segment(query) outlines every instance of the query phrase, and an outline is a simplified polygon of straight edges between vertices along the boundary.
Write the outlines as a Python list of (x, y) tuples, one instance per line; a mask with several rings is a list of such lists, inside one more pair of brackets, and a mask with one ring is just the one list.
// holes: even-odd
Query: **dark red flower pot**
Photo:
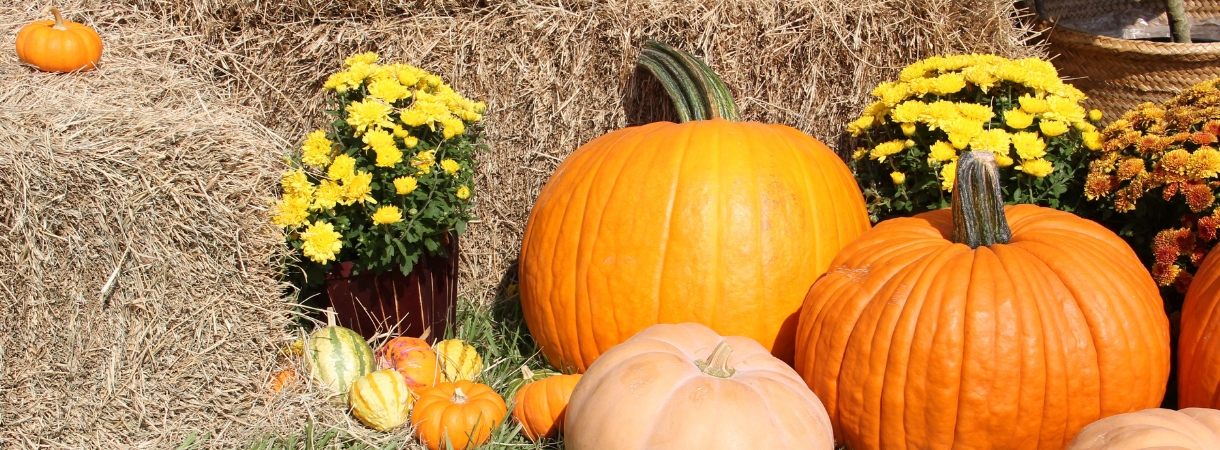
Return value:
[(327, 275), (326, 290), (339, 325), (352, 329), (367, 339), (378, 333), (391, 331), (396, 335), (418, 337), (428, 328), (430, 341), (443, 337), (455, 318), (458, 269), (458, 247), (456, 239), (449, 239), (447, 249), (448, 257), (425, 257), (415, 264), (411, 274), (404, 276), (397, 268), (377, 275), (368, 271), (352, 275), (352, 262), (340, 262)]

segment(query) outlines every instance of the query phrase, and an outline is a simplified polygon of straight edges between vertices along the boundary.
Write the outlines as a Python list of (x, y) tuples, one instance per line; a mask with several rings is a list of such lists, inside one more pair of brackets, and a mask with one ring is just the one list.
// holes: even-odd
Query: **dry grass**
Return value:
[[(477, 216), (462, 242), (462, 295), (485, 303), (511, 274), (531, 204), (557, 163), (582, 143), (615, 128), (670, 116), (654, 85), (631, 68), (639, 46), (652, 37), (704, 55), (732, 88), (746, 119), (793, 125), (833, 145), (843, 145), (842, 126), (862, 108), (873, 85), (915, 59), (937, 53), (975, 51), (1022, 57), (1039, 51), (1020, 45), (1025, 31), (1012, 27), (1010, 1), (918, 0), (844, 2), (767, 0), (654, 2), (628, 1), (455, 2), (384, 0), (217, 1), (71, 0), (56, 6), (98, 28), (108, 45), (101, 70), (66, 76), (36, 73), (19, 64), (11, 51), (0, 52), (0, 246), (0, 317), (7, 331), (0, 333), (0, 448), (171, 448), (195, 432), (212, 435), (205, 446), (229, 448), (268, 432), (298, 432), (307, 420), (356, 432), (358, 441), (385, 442), (307, 388), (270, 398), (262, 382), (283, 363), (277, 353), (291, 319), (276, 273), (282, 237), (263, 220), (285, 153), (295, 147), (304, 133), (322, 124), (320, 83), (347, 54), (373, 49), (389, 59), (414, 63), (444, 76), (468, 96), (488, 101), (487, 140), (492, 149), (478, 170)], [(0, 48), (12, 48), (17, 28), (44, 15), (45, 4), (0, 4)]]

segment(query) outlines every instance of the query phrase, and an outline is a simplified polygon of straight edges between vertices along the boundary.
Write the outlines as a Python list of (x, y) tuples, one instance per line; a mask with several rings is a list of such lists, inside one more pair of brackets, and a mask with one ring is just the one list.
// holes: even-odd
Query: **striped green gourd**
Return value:
[(374, 371), (374, 357), (370, 346), (359, 334), (350, 329), (339, 326), (329, 326), (313, 332), (305, 344), (305, 355), (308, 368), (315, 378), (339, 392), (346, 394), (355, 380)]

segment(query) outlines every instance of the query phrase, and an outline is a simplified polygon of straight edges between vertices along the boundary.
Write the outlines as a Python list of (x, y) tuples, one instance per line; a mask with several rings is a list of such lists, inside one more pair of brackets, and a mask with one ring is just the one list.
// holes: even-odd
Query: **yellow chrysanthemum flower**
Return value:
[(895, 122), (902, 123), (913, 123), (918, 121), (923, 113), (927, 105), (921, 101), (911, 100), (902, 103), (893, 108), (890, 114), (890, 118)]
[(381, 206), (371, 216), (374, 225), (386, 225), (401, 222), (402, 218), (400, 209), (396, 206)]
[(1053, 172), (1053, 165), (1050, 161), (1043, 159), (1035, 159), (1031, 160), (1023, 161), (1021, 165), (1017, 168), (1025, 173), (1039, 178), (1043, 178)]
[(1046, 143), (1038, 133), (1032, 132), (1019, 132), (1011, 134), (1011, 140), (1018, 156), (1023, 160), (1031, 160), (1043, 157), (1046, 153)]
[(420, 173), (425, 174), (430, 173), (431, 168), (435, 163), (435, 150), (421, 151), (413, 157), (410, 162), (411, 166), (416, 168)]
[(340, 203), (344, 205), (350, 205), (358, 202), (362, 203), (366, 202), (376, 204), (376, 200), (371, 195), (372, 187), (371, 189), (372, 174), (367, 172), (359, 171), (354, 175), (343, 182), (344, 193)]
[(854, 160), (861, 160), (864, 156), (868, 154), (868, 150), (863, 147), (857, 147), (857, 149), (852, 153), (851, 158)]
[(1032, 125), (1035, 116), (1020, 109), (1012, 109), (1004, 113), (1005, 125), (1011, 128), (1019, 130), (1024, 129)]
[(1212, 147), (1201, 147), (1193, 152), (1187, 165), (1187, 176), (1192, 179), (1200, 181), (1216, 177), (1218, 172), (1220, 172), (1220, 151)]
[(932, 84), (930, 92), (942, 96), (959, 92), (966, 87), (966, 81), (963, 75), (958, 73), (947, 73), (932, 79)]
[(469, 198), (471, 194), (470, 189), (466, 186), (460, 186), (457, 190), (455, 194), (459, 199), (465, 200)]
[(465, 127), (464, 122), (457, 118), (452, 116), (441, 118), (440, 122), (442, 126), (442, 134), (445, 139), (449, 139), (462, 134), (465, 132)]
[(456, 174), (461, 168), (461, 165), (453, 159), (445, 159), (440, 164), (445, 173), (452, 175)]
[(331, 161), (333, 142), (328, 139), (324, 130), (317, 130), (308, 134), (302, 145), (302, 162), (308, 165), (319, 169), (327, 166)]
[(376, 156), (375, 165), (378, 167), (384, 167), (391, 168), (402, 161), (403, 154), (396, 144), (392, 135), (387, 131), (383, 129), (372, 130), (365, 134), (363, 139), (369, 148), (375, 152)]
[(310, 207), (311, 210), (326, 210), (333, 209), (336, 204), (341, 201), (344, 193), (344, 188), (336, 182), (332, 180), (321, 180), (319, 186), (315, 192), (313, 202)]
[(892, 140), (877, 145), (870, 151), (870, 159), (875, 159), (880, 161), (884, 161), (886, 157), (899, 153), (906, 148), (906, 141), (902, 140)]
[(956, 104), (952, 102), (941, 100), (926, 105), (921, 114), (919, 121), (928, 124), (929, 128), (933, 130), (946, 128), (950, 124), (961, 119), (961, 115)]
[(285, 197), (294, 196), (302, 196), (308, 198), (311, 196), (315, 188), (309, 180), (304, 172), (300, 170), (290, 170), (284, 172), (281, 177), (281, 186)]
[(388, 103), (392, 103), (411, 97), (411, 91), (396, 80), (392, 78), (384, 78), (373, 82), (368, 85), (368, 91), (370, 96), (381, 99)]
[(883, 82), (878, 85), (872, 92), (873, 96), (880, 99), (885, 105), (891, 107), (906, 99), (911, 93), (909, 85), (905, 83)]
[(342, 250), (341, 234), (335, 231), (332, 224), (320, 221), (316, 221), (300, 234), (303, 254), (315, 262), (322, 264), (335, 260), (338, 252)]
[(275, 207), (276, 212), (271, 220), (273, 224), (286, 228), (291, 227), (295, 227), (306, 224), (308, 219), (309, 213), (308, 211), (311, 199), (308, 195), (285, 195), (283, 199), (278, 202)]
[(910, 136), (917, 131), (917, 125), (914, 123), (903, 123), (899, 125), (904, 136)]
[(906, 176), (903, 172), (895, 171), (890, 174), (893, 183), (897, 185), (905, 183)]
[(976, 136), (969, 144), (972, 150), (981, 151), (988, 151), (999, 154), (1008, 154), (1011, 140), (1010, 136), (1005, 130), (996, 128), (984, 131)]
[(957, 149), (950, 143), (942, 141), (938, 141), (931, 146), (930, 149), (929, 160), (932, 161), (943, 162), (957, 159)]
[(1049, 107), (1046, 101), (1042, 98), (1031, 96), (1027, 94), (1018, 98), (1018, 101), (1023, 111), (1032, 114), (1037, 114), (1046, 112)]
[(942, 190), (952, 192), (956, 174), (956, 165), (957, 161), (953, 161), (943, 166), (940, 172), (940, 176), (942, 180), (941, 184)]
[(374, 52), (366, 52), (364, 53), (359, 53), (345, 58), (343, 65), (348, 68), (361, 64), (371, 65), (377, 63), (379, 60), (379, 55)]
[(1104, 140), (1100, 132), (1096, 131), (1087, 131), (1082, 133), (1082, 139), (1085, 147), (1090, 150), (1097, 151), (1102, 149)]
[(959, 118), (948, 123), (944, 129), (948, 136), (949, 143), (959, 150), (965, 149), (976, 137), (984, 132), (983, 123), (963, 118)]
[(869, 115), (865, 115), (848, 124), (846, 131), (854, 137), (858, 137), (871, 127), (874, 121), (874, 116)]
[(359, 102), (352, 102), (345, 109), (348, 114), (346, 121), (349, 125), (353, 127), (356, 135), (361, 135), (371, 128), (377, 127), (392, 128), (394, 124), (390, 119), (389, 115), (392, 111), (391, 107), (383, 101), (373, 98), (367, 98)]
[(1070, 129), (1067, 123), (1059, 120), (1043, 120), (1039, 122), (1039, 129), (1042, 133), (1044, 135), (1048, 137), (1054, 137), (1059, 136), (1065, 133)]
[(1103, 117), (1103, 113), (1097, 109), (1093, 109), (1089, 111), (1089, 120), (1096, 122), (1100, 121)]
[(397, 194), (402, 195), (406, 195), (412, 193), (417, 187), (417, 178), (406, 176), (395, 178), (393, 181)]
[(327, 172), (328, 177), (332, 180), (346, 180), (353, 176), (355, 172), (356, 160), (345, 153), (341, 153), (335, 156)]

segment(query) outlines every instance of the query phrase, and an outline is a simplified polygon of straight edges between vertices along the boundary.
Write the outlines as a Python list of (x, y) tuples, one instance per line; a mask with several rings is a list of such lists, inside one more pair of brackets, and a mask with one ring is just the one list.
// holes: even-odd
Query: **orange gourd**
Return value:
[[(789, 126), (736, 121), (735, 105), (721, 82), (697, 57), (651, 42), (639, 59), (665, 83), (684, 123), (659, 122), (610, 132), (580, 147), (558, 167), (538, 197), (527, 225), (519, 258), (520, 298), (528, 328), (552, 365), (566, 372), (583, 372), (602, 352), (656, 323), (699, 322), (723, 334), (747, 336), (759, 342), (783, 360), (792, 360), (796, 313), (808, 289), (841, 247), (869, 227), (863, 196), (846, 165), (821, 142)], [(676, 83), (673, 76), (691, 77), (712, 87), (706, 98), (691, 81)], [(692, 69), (676, 76), (663, 70), (666, 66)]]
[(418, 439), (431, 450), (446, 448), (446, 443), (456, 450), (474, 448), (486, 442), (495, 428), (499, 426), (507, 413), (507, 407), (502, 397), (488, 386), (466, 380), (460, 380), (453, 383), (441, 382), (432, 387), (424, 388), (418, 391), (410, 421)]
[(420, 388), (433, 385), (438, 375), (438, 368), (437, 355), (424, 339), (411, 337), (397, 337), (385, 343), (375, 354), (376, 362), (379, 369), (395, 369), (403, 376), (409, 389), (414, 391)]
[(787, 449), (831, 450), (835, 447), (830, 422), (822, 404), (794, 370), (752, 339), (738, 336), (723, 337), (707, 327), (696, 323), (653, 325), (605, 353), (585, 373), (571, 395), (564, 426), (564, 445), (567, 450), (635, 450), (654, 449), (677, 450)]
[(554, 438), (562, 429), (567, 406), (573, 390), (581, 378), (581, 374), (561, 375), (553, 375), (534, 380), (535, 376), (528, 368), (522, 366), (523, 380), (531, 380), (519, 389), (514, 396), (515, 403), (512, 413), (515, 420), (522, 425), (522, 431), (529, 440), (536, 442), (543, 438)]
[(1104, 418), (1085, 427), (1066, 450), (1220, 450), (1220, 411), (1212, 409), (1190, 408), (1175, 411), (1156, 408)]
[(835, 426), (836, 437), (856, 450), (926, 448), (1018, 449), (1062, 449), (1081, 428), (1099, 418), (1159, 406), (1169, 373), (1169, 328), (1157, 287), (1127, 243), (1100, 225), (1065, 212), (1029, 205), (1003, 207), (994, 153), (969, 151), (959, 158), (951, 208), (882, 222), (846, 247), (809, 292), (800, 315), (795, 368), (826, 405)]
[(1186, 407), (1220, 408), (1220, 251), (1213, 250), (1209, 253), (1194, 276), (1182, 307), (1178, 348), (1178, 406)]
[(28, 24), (18, 32), (16, 40), (16, 52), (21, 61), (32, 65), (43, 71), (54, 72), (68, 72), (93, 69), (100, 62), (103, 46), (101, 39), (95, 30), (85, 25), (64, 20), (57, 8), (50, 8), (55, 20), (40, 21)]

